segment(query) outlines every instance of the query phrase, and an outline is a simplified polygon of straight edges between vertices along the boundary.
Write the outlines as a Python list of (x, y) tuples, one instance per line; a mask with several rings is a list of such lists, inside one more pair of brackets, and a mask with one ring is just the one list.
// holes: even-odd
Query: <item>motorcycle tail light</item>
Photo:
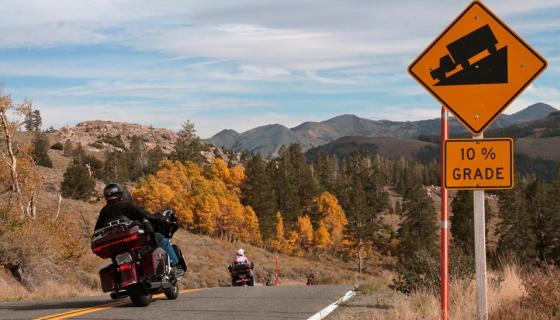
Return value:
[(131, 263), (124, 263), (119, 265), (120, 277), (121, 281), (120, 286), (123, 287), (137, 282), (137, 278), (136, 269), (134, 263), (130, 262)]
[(133, 234), (133, 235), (114, 241), (95, 247), (92, 249), (94, 253), (98, 253), (104, 249), (111, 246), (119, 244), (124, 243), (135, 241), (138, 239), (138, 235), (137, 234)]
[(126, 263), (119, 265), (119, 270), (122, 272), (128, 271), (132, 269), (134, 267), (132, 263)]

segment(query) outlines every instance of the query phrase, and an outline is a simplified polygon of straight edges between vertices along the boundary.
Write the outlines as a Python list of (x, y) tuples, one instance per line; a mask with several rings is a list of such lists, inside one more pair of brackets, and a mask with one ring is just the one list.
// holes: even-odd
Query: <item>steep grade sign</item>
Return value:
[(409, 67), (409, 73), (458, 118), (473, 134), (478, 135), (493, 122), (496, 118), (546, 67), (546, 61), (487, 8), (476, 0), (464, 10), (450, 25)]
[(507, 189), (513, 187), (513, 141), (509, 138), (498, 138), (496, 139), (452, 139), (445, 141), (444, 149), (444, 184), (446, 188), (451, 189), (467, 190), (472, 189)]

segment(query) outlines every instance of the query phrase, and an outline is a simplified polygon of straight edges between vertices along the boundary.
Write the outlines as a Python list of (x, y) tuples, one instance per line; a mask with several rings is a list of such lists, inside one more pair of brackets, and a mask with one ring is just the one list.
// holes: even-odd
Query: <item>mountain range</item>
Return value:
[[(288, 128), (279, 124), (273, 124), (257, 127), (242, 133), (229, 129), (223, 130), (205, 141), (218, 147), (223, 147), (240, 151), (255, 153), (259, 153), (264, 156), (277, 154), (279, 148), (283, 145), (288, 145), (292, 143), (299, 143), (304, 151), (316, 147), (329, 143), (343, 137), (353, 136), (366, 137), (381, 137), (407, 139), (415, 139), (424, 135), (440, 135), (440, 119), (435, 119), (412, 121), (369, 120), (349, 114), (345, 114), (320, 122), (305, 122), (293, 128)], [(536, 103), (516, 113), (509, 115), (500, 115), (490, 128), (490, 130), (546, 118), (550, 113), (557, 112), (556, 108), (544, 103)], [(457, 133), (466, 133), (466, 129), (452, 116), (449, 123), (450, 132)]]

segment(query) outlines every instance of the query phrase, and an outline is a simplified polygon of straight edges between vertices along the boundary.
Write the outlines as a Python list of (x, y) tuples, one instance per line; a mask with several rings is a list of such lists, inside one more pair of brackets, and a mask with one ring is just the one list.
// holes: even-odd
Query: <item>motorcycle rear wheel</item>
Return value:
[(138, 307), (145, 307), (149, 305), (152, 301), (152, 295), (150, 294), (146, 294), (144, 291), (143, 287), (139, 285), (137, 285), (130, 288), (127, 288), (127, 292), (134, 305)]
[(163, 289), (165, 290), (163, 291), (166, 297), (170, 300), (174, 300), (178, 298), (179, 294), (179, 288), (178, 283), (179, 282), (175, 281), (172, 287), (167, 289)]

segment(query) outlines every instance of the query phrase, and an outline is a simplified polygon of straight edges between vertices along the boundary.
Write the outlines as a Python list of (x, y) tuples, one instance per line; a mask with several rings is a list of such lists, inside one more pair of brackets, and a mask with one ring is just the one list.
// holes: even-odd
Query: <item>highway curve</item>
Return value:
[(176, 301), (167, 300), (164, 296), (155, 297), (153, 303), (144, 308), (135, 307), (131, 304), (129, 299), (111, 300), (108, 296), (79, 298), (68, 300), (9, 303), (0, 303), (0, 319), (117, 319), (121, 320), (130, 319), (156, 319), (160, 320), (177, 319), (202, 320), (245, 320), (308, 319), (316, 313), (344, 296), (352, 288), (348, 286), (332, 286), (301, 286), (218, 288), (195, 290), (184, 290)]

